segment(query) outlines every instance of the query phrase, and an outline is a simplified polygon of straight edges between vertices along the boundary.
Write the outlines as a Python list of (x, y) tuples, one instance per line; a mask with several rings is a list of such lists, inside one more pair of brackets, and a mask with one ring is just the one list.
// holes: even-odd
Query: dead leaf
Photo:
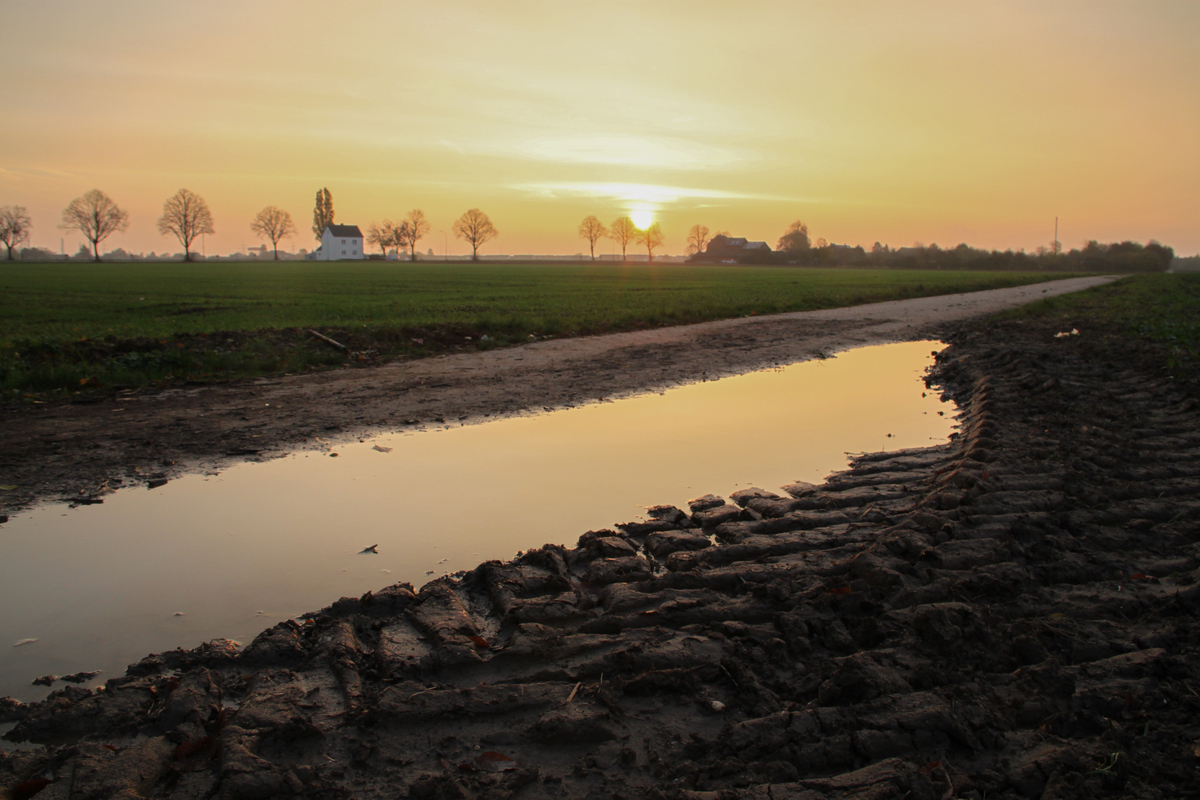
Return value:
[(473, 642), (478, 649), (490, 649), (490, 644), (484, 638), (477, 635), (470, 635), (468, 638)]
[(389, 447), (383, 446), (376, 444), (372, 449), (379, 452), (386, 453), (391, 452), (393, 448)]
[(6, 485), (0, 485), (0, 490), (5, 491), (12, 491), (17, 489), (18, 487), (15, 485), (4, 484)]

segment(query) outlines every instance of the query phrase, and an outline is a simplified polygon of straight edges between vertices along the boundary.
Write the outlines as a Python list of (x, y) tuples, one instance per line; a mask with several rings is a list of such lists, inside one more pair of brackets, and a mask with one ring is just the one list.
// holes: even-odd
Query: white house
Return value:
[(310, 260), (328, 260), (361, 259), (367, 258), (364, 252), (364, 236), (357, 225), (342, 225), (330, 224), (324, 231), (321, 240), (321, 245), (305, 257)]

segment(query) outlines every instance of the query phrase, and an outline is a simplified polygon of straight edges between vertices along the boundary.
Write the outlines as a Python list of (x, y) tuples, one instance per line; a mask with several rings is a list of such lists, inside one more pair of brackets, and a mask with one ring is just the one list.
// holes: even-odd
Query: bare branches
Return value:
[(381, 225), (373, 222), (367, 227), (366, 243), (374, 245), (381, 247), (381, 253), (386, 257), (388, 248), (395, 245), (395, 228), (389, 220), (385, 220)]
[(704, 252), (705, 247), (709, 239), (709, 230), (706, 226), (700, 225), (694, 225), (689, 232), (687, 240), (687, 251), (689, 255), (697, 255)]
[(629, 216), (621, 216), (612, 223), (609, 230), (608, 236), (620, 244), (622, 252), (622, 260), (626, 260), (626, 251), (629, 244), (634, 241), (638, 231), (637, 227)]
[(7, 246), (8, 260), (12, 261), (14, 248), (29, 240), (32, 224), (31, 219), (24, 206), (6, 206), (0, 208), (0, 241)]
[(60, 228), (64, 230), (78, 230), (92, 245), (94, 260), (100, 262), (98, 243), (113, 233), (126, 230), (129, 222), (129, 214), (117, 206), (114, 201), (98, 189), (93, 189), (72, 201), (63, 212)]
[(161, 235), (173, 234), (183, 244), (185, 251), (185, 261), (191, 261), (190, 245), (199, 235), (215, 233), (211, 214), (205, 201), (197, 194), (183, 188), (164, 202), (162, 215), (156, 224)]
[(477, 261), (478, 257), (477, 252), (479, 247), (497, 236), (498, 232), (494, 227), (487, 215), (477, 209), (470, 209), (461, 216), (453, 225), (452, 229), (456, 237), (463, 239), (472, 245), (472, 260)]
[(430, 224), (421, 209), (414, 209), (409, 212), (404, 223), (405, 228), (404, 243), (409, 248), (411, 261), (415, 261), (415, 244), (431, 230)]
[(289, 213), (274, 206), (268, 206), (257, 213), (251, 225), (252, 230), (259, 235), (268, 238), (272, 243), (274, 250), (274, 259), (278, 260), (278, 254), (277, 243), (284, 237), (295, 233), (295, 227)]
[(653, 261), (653, 250), (663, 244), (664, 240), (664, 236), (659, 222), (655, 222), (647, 226), (646, 230), (640, 230), (636, 232), (635, 237), (636, 241), (647, 248), (648, 256), (648, 261)]
[(578, 233), (580, 237), (586, 239), (589, 243), (591, 255), (591, 259), (595, 261), (595, 246), (597, 241), (607, 235), (607, 230), (597, 217), (590, 215), (583, 220), (579, 226)]

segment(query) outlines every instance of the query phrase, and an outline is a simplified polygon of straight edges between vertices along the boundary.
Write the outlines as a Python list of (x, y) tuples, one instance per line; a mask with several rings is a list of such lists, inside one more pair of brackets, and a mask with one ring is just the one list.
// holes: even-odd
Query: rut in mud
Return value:
[(945, 447), (863, 456), (822, 485), (794, 484), (784, 496), (757, 490), (697, 499), (688, 510), (657, 508), (649, 520), (583, 535), (575, 549), (547, 546), (414, 591), (403, 583), (270, 628), (240, 652), (225, 642), (148, 657), (99, 692), (69, 686), (36, 706), (9, 706), (14, 738), (50, 745), (0, 759), (0, 785), (53, 797), (683, 798), (687, 799), (1196, 797), (1200, 708), (1200, 416), (1193, 398), (1124, 366), (1089, 360), (1073, 340), (1013, 324), (1002, 331), (959, 333), (932, 377), (963, 409), (960, 434)]

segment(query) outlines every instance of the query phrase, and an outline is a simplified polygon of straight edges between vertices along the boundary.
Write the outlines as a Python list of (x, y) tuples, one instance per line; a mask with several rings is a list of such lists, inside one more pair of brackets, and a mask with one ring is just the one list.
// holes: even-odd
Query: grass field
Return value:
[[(416, 264), (369, 262), (106, 263), (17, 263), (0, 266), (0, 387), (10, 393), (66, 392), (183, 381), (206, 382), (459, 350), (500, 346), (539, 338), (598, 333), (750, 315), (816, 309), (1025, 284), (1062, 277), (1045, 273), (798, 269), (741, 266)], [(316, 330), (348, 346), (349, 355), (321, 342), (305, 329)]]

